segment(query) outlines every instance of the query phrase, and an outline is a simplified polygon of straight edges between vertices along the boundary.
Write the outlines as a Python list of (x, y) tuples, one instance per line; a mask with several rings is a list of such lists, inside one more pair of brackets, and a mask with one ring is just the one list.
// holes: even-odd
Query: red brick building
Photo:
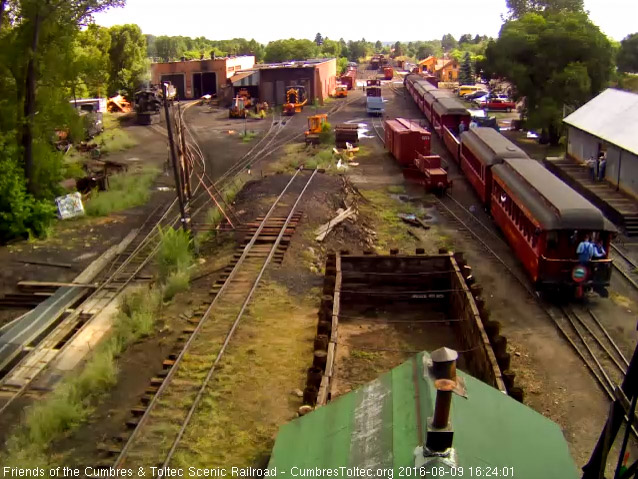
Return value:
[(271, 64), (256, 65), (259, 73), (259, 91), (260, 99), (271, 104), (279, 105), (285, 103), (285, 92), (287, 87), (294, 85), (304, 85), (310, 103), (315, 99), (322, 101), (328, 98), (334, 91), (336, 87), (336, 59), (319, 59)]
[(235, 72), (252, 68), (255, 63), (255, 56), (240, 56), (234, 57), (155, 63), (151, 64), (151, 80), (153, 84), (169, 81), (177, 88), (178, 99), (186, 99), (199, 98), (206, 94), (217, 94)]

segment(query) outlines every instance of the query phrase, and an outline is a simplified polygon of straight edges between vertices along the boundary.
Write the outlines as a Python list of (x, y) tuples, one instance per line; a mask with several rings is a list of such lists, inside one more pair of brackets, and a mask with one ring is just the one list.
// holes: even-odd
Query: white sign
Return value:
[(81, 195), (78, 191), (64, 196), (58, 197), (55, 199), (58, 210), (58, 216), (62, 219), (66, 219), (84, 215), (84, 210)]

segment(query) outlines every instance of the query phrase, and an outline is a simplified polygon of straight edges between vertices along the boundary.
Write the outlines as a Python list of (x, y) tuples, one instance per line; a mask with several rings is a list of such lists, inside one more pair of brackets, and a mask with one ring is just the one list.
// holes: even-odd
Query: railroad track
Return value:
[(225, 351), (232, 338), (253, 295), (257, 289), (263, 274), (271, 262), (282, 256), (281, 247), (286, 245), (300, 216), (297, 207), (303, 195), (317, 173), (316, 169), (308, 176), (298, 169), (264, 217), (258, 222), (246, 226), (248, 235), (223, 281), (210, 291), (214, 296), (200, 318), (193, 318), (194, 328), (189, 330), (182, 349), (164, 362), (165, 372), (153, 380), (141, 407), (134, 409), (129, 424), (132, 428), (129, 436), (122, 442), (107, 445), (102, 451), (107, 455), (117, 455), (114, 461), (106, 461), (96, 467), (133, 467), (170, 466), (173, 455), (180, 447), (191, 420), (197, 414), (198, 406), (207, 393), (208, 386), (217, 369), (223, 361)]
[(610, 254), (610, 258), (613, 252), (613, 260), (612, 265), (631, 286), (633, 289), (638, 291), (638, 283), (636, 280), (636, 272), (638, 272), (638, 264), (630, 258), (628, 254), (624, 252), (618, 247), (612, 244)]
[(374, 117), (370, 117), (371, 119), (371, 123), (374, 131), (376, 135), (382, 144), (385, 145), (385, 129), (384, 124), (382, 118)]

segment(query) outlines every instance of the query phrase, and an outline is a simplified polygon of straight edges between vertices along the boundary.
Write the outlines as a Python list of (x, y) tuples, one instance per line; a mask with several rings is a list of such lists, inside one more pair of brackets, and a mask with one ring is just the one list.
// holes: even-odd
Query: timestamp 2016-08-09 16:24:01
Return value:
[(400, 468), (400, 476), (407, 477), (485, 477), (507, 477), (511, 478), (515, 477), (514, 471), (514, 467), (510, 466), (481, 466), (459, 467), (453, 467), (437, 465), (431, 466), (421, 466), (421, 468), (413, 467)]

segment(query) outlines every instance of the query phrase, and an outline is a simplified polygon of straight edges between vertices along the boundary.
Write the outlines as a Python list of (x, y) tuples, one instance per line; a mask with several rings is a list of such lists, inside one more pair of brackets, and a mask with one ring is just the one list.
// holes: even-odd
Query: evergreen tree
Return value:
[(318, 46), (322, 45), (323, 41), (323, 38), (321, 34), (319, 33), (317, 33), (314, 41), (317, 46)]
[(474, 77), (473, 68), (471, 57), (469, 52), (466, 52), (462, 63), (460, 67), (459, 76), (459, 83), (462, 85), (474, 85), (475, 83)]

